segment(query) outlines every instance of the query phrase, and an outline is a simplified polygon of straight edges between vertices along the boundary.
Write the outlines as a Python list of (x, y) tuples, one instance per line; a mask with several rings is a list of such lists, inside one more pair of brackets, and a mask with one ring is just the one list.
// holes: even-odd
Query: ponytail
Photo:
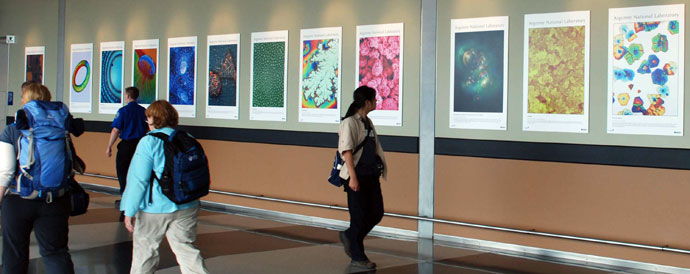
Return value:
[(349, 117), (354, 115), (360, 109), (366, 106), (366, 102), (376, 98), (376, 92), (374, 89), (367, 86), (360, 86), (354, 91), (353, 96), (353, 101), (350, 105), (344, 117), (342, 117), (342, 121)]

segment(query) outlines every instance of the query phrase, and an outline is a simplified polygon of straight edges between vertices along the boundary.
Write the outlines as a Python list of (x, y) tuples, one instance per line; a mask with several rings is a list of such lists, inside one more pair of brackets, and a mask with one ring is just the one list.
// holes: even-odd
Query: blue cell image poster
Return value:
[(194, 88), (195, 76), (194, 72), (195, 62), (194, 58), (195, 52), (195, 47), (179, 47), (170, 49), (170, 77), (169, 81), (170, 99), (171, 104), (184, 105), (194, 105)]
[(177, 110), (181, 117), (195, 117), (196, 111), (196, 49), (197, 37), (183, 37), (181, 38), (170, 38), (168, 41), (169, 46), (168, 87), (168, 100)]

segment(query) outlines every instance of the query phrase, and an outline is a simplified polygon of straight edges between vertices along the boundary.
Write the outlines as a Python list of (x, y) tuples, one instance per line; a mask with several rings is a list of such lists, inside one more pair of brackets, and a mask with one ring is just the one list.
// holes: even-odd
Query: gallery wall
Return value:
[[(167, 99), (168, 38), (197, 36), (197, 97), (196, 118), (180, 118), (180, 125), (191, 126), (190, 132), (203, 139), (211, 139), (202, 141), (211, 162), (213, 189), (303, 201), (347, 206), (343, 192), (326, 184), (318, 170), (328, 170), (334, 149), (319, 148), (324, 141), (316, 139), (314, 144), (296, 137), (289, 137), (290, 141), (301, 146), (275, 146), (275, 138), (290, 136), (296, 132), (337, 132), (338, 124), (298, 122), (300, 47), (300, 29), (342, 26), (342, 92), (341, 111), (343, 115), (352, 100), (351, 93), (355, 87), (356, 25), (404, 23), (405, 60), (403, 86), (403, 126), (376, 127), (380, 135), (414, 137), (418, 133), (419, 53), (420, 15), (418, 1), (378, 1), (373, 3), (365, 1), (306, 1), (288, 2), (276, 0), (272, 1), (206, 1), (202, 4), (186, 1), (174, 1), (162, 6), (156, 1), (95, 2), (91, 1), (69, 1), (66, 12), (66, 45), (93, 43), (93, 85), (91, 113), (73, 113), (89, 122), (86, 127), (92, 131), (76, 140), (78, 150), (89, 164), (88, 172), (115, 177), (112, 159), (105, 160), (101, 151), (107, 137), (95, 131), (109, 132), (108, 125), (115, 115), (99, 114), (98, 90), (101, 42), (125, 41), (124, 62), (124, 82), (126, 87), (132, 84), (132, 40), (159, 39), (158, 68), (158, 99)], [(251, 32), (288, 30), (287, 101), (287, 122), (254, 121), (249, 119), (251, 59)], [(207, 35), (227, 34), (240, 33), (239, 94), (239, 120), (205, 118)], [(388, 152), (386, 156), (392, 167), (405, 171), (392, 176), (391, 183), (385, 186), (388, 211), (416, 215), (417, 201), (416, 154)], [(341, 212), (281, 205), (279, 211), (344, 220), (348, 219)], [(216, 196), (212, 200), (244, 206), (277, 210), (275, 203)], [(382, 224), (391, 227), (417, 230), (414, 221), (386, 218)], [(65, 81), (63, 101), (70, 102), (71, 81)], [(66, 46), (64, 72), (70, 72), (70, 47)], [(266, 133), (274, 136), (263, 144), (256, 135)], [(279, 176), (297, 170), (303, 171), (301, 175)], [(236, 136), (242, 133), (223, 129), (242, 129), (248, 136)], [(242, 142), (227, 141), (238, 138), (249, 138)], [(382, 17), (379, 10), (391, 11)], [(332, 141), (333, 134), (323, 136)], [(392, 141), (385, 146), (396, 146)], [(87, 177), (83, 181), (93, 181)]]
[[(438, 4), (436, 134), (435, 216), (439, 218), (488, 225), (609, 240), (686, 249), (690, 246), (684, 234), (689, 222), (682, 218), (690, 209), (685, 202), (688, 191), (687, 179), (690, 174), (686, 167), (688, 136), (623, 135), (607, 133), (608, 73), (609, 8), (633, 7), (651, 5), (648, 1), (494, 1), (485, 2), (440, 0)], [(590, 10), (589, 101), (589, 133), (536, 132), (523, 130), (523, 76), (525, 14), (531, 14)], [(450, 72), (451, 19), (509, 16), (507, 84), (507, 130), (492, 130), (451, 128), (449, 119), (450, 101)], [(689, 268), (687, 255), (675, 253), (605, 245), (441, 224), (436, 224), (435, 233), (609, 257)], [(653, 5), (684, 4), (689, 1), (656, 1)]]
[[(298, 108), (301, 54), (300, 49), (300, 29), (331, 27), (342, 27), (341, 111), (343, 115), (352, 100), (352, 92), (355, 88), (356, 26), (361, 25), (404, 23), (404, 69), (403, 90), (404, 97), (402, 126), (378, 127), (378, 133), (386, 135), (417, 136), (418, 128), (419, 69), (420, 9), (418, 1), (291, 1), (205, 1), (201, 4), (187, 1), (172, 1), (162, 5), (156, 1), (69, 1), (66, 13), (66, 45), (86, 43), (93, 43), (94, 60), (93, 69), (100, 66), (99, 47), (101, 42), (125, 41), (124, 82), (126, 87), (132, 84), (132, 40), (159, 39), (158, 70), (158, 99), (167, 99), (168, 38), (197, 36), (197, 97), (196, 118), (182, 118), (180, 122), (185, 125), (323, 132), (337, 132), (338, 123), (298, 123)], [(287, 77), (287, 122), (249, 121), (251, 58), (251, 33), (284, 30), (289, 31)], [(240, 33), (239, 120), (205, 119), (207, 48), (207, 35)], [(75, 114), (91, 121), (110, 121), (115, 116), (98, 114), (98, 84), (93, 84), (92, 114)], [(69, 62), (70, 49), (66, 46), (64, 71), (70, 72)], [(100, 73), (93, 73), (93, 83), (100, 82)], [(63, 100), (69, 102), (69, 93), (65, 92)], [(66, 82), (64, 88), (68, 92), (71, 84)]]
[[(690, 209), (685, 201), (688, 173), (681, 159), (689, 145), (687, 137), (606, 134), (608, 8), (649, 5), (642, 1), (559, 1), (533, 0), (461, 1), (439, 0), (438, 5), (436, 119), (437, 152), (434, 206), (437, 218), (514, 228), (688, 249), (690, 244), (685, 238), (686, 218), (682, 218)], [(337, 124), (297, 123), (297, 94), (299, 87), (299, 30), (307, 28), (342, 26), (342, 97), (344, 107), (352, 101), (347, 93), (355, 88), (355, 27), (359, 25), (403, 22), (405, 31), (403, 125), (399, 127), (380, 126), (376, 129), (392, 142), (384, 142), (384, 147), (394, 145), (386, 154), (394, 176), (384, 184), (386, 211), (413, 215), (417, 213), (418, 179), (419, 83), (420, 1), (206, 1), (195, 3), (174, 0), (163, 6), (155, 1), (74, 1), (67, 2), (64, 71), (69, 72), (70, 44), (93, 43), (94, 67), (99, 67), (99, 42), (125, 41), (124, 83), (128, 86), (132, 80), (132, 40), (159, 39), (160, 59), (159, 99), (167, 98), (167, 38), (197, 35), (197, 97), (200, 103), (205, 101), (206, 35), (241, 33), (240, 120), (205, 119), (203, 103), (196, 106), (197, 119), (183, 118), (180, 123), (199, 132), (214, 164), (214, 187), (221, 190), (327, 204), (345, 205), (343, 193), (325, 183), (324, 178), (333, 149), (318, 138), (333, 139)], [(522, 131), (524, 14), (580, 10), (590, 10), (590, 104), (588, 134)], [(449, 125), (450, 39), (451, 19), (472, 18), (487, 16), (509, 16), (507, 130), (450, 129)], [(251, 32), (289, 30), (287, 122), (262, 122), (248, 120)], [(57, 76), (56, 46), (57, 7), (47, 1), (25, 1), (19, 4), (3, 0), (2, 6), (12, 8), (11, 14), (0, 16), (0, 30), (17, 35), (18, 43), (11, 48), (12, 63), (23, 64), (23, 46), (46, 46), (46, 84), (53, 90)], [(674, 253), (604, 245), (437, 224), (434, 233), (661, 264), (689, 267), (687, 256)], [(78, 150), (89, 166), (88, 172), (111, 176), (115, 175), (113, 158), (104, 158), (103, 152), (112, 115), (97, 114), (98, 89), (93, 88), (92, 114), (75, 114), (89, 121), (90, 132), (75, 140)], [(317, 209), (211, 195), (208, 200), (258, 208), (347, 221), (347, 215), (339, 211)], [(613, 151), (634, 159), (642, 148), (648, 163), (666, 160), (662, 166), (628, 167), (625, 161), (600, 161)], [(387, 217), (381, 225), (415, 231), (417, 223)], [(290, 178), (277, 178), (259, 168), (264, 163), (275, 165), (278, 173), (302, 172)], [(50, 19), (36, 24), (20, 11), (32, 7)], [(257, 132), (277, 136), (294, 136), (290, 142), (278, 143), (258, 138)], [(12, 66), (10, 84), (17, 87), (22, 83), (22, 66)], [(80, 177), (82, 181), (115, 186), (117, 181)], [(481, 153), (452, 153), (448, 149), (479, 148)], [(584, 157), (560, 164), (570, 153)], [(65, 80), (63, 101), (69, 101), (67, 74)], [(411, 143), (413, 148), (400, 148), (399, 141)], [(99, 82), (100, 73), (93, 73), (93, 83)], [(660, 1), (654, 4), (676, 4), (680, 2)], [(521, 157), (539, 154), (530, 160)], [(499, 152), (483, 153), (493, 148)]]
[[(14, 116), (15, 111), (20, 107), (21, 97), (20, 87), (24, 80), (24, 47), (45, 46), (44, 65), (44, 83), (51, 91), (54, 97), (57, 83), (58, 19), (58, 1), (44, 0), (17, 1), (7, 0), (1, 0), (0, 5), (4, 8), (0, 9), (0, 33), (15, 35), (16, 43), (10, 45), (9, 91), (14, 91), (14, 105), (7, 108), (8, 113), (2, 115)], [(6, 99), (2, 98), (4, 103)]]
[[(668, 136), (631, 134), (607, 134), (607, 104), (611, 101), (608, 81), (609, 13), (610, 8), (636, 7), (654, 5), (685, 4), (687, 9), (687, 1), (624, 1), (546, 1), (534, 0), (512, 1), (492, 1), (487, 2), (438, 0), (437, 66), (436, 137), (482, 140), (500, 140), (528, 142), (565, 143), (639, 147), (690, 148), (690, 136), (686, 134), (678, 136)], [(572, 133), (533, 131), (523, 130), (523, 75), (525, 14), (534, 14), (564, 12), (569, 11), (590, 11), (589, 84), (589, 126), (588, 133)], [(507, 101), (507, 130), (485, 130), (450, 128), (449, 124), (450, 76), (450, 56), (451, 19), (493, 17), (495, 16), (509, 16), (508, 42)], [(690, 122), (686, 112), (683, 125), (686, 130)], [(686, 95), (683, 102), (686, 106), (690, 100)], [(652, 49), (647, 49), (646, 56)], [(686, 35), (685, 42), (690, 41)], [(689, 75), (686, 70), (683, 76)]]

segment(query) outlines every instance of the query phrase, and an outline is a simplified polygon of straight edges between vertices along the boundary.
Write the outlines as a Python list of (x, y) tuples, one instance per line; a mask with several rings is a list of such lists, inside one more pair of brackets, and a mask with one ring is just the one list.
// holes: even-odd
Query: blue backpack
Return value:
[(11, 186), (11, 191), (26, 199), (46, 199), (49, 203), (54, 198), (64, 195), (68, 190), (71, 177), (72, 163), (69, 134), (69, 112), (67, 106), (60, 102), (33, 101), (26, 103), (23, 108), (29, 129), (20, 129), (21, 135), (17, 145), (19, 174), (15, 185)]
[(164, 147), (165, 163), (163, 173), (159, 179), (152, 170), (149, 203), (152, 203), (153, 179), (157, 180), (160, 185), (164, 195), (177, 204), (182, 204), (190, 202), (200, 198), (208, 194), (210, 187), (210, 176), (207, 158), (201, 146), (196, 139), (186, 132), (182, 131), (175, 131), (168, 135), (160, 132), (147, 134), (164, 140)]

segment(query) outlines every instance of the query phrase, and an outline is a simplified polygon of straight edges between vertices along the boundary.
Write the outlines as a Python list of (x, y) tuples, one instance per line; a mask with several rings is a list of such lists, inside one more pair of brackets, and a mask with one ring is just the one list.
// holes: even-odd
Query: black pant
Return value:
[(356, 192), (350, 189), (346, 182), (345, 187), (348, 198), (348, 205), (350, 216), (350, 226), (345, 233), (350, 242), (350, 249), (353, 261), (363, 261), (368, 259), (364, 252), (363, 240), (367, 235), (382, 219), (384, 212), (383, 200), (379, 181), (378, 177), (358, 177), (359, 187), (359, 191)]
[(28, 272), (30, 235), (33, 228), (45, 266), (46, 273), (74, 273), (74, 268), (68, 248), (68, 220), (71, 207), (69, 194), (55, 199), (49, 204), (42, 200), (29, 200), (23, 199), (17, 195), (7, 195), (2, 202), (2, 274), (8, 274), (19, 273), (23, 274)]
[(116, 157), (116, 170), (118, 179), (120, 186), (120, 191), (121, 195), (124, 191), (126, 186), (126, 180), (129, 167), (132, 159), (136, 150), (139, 139), (134, 139), (130, 140), (122, 140), (118, 143), (117, 148), (118, 149)]

